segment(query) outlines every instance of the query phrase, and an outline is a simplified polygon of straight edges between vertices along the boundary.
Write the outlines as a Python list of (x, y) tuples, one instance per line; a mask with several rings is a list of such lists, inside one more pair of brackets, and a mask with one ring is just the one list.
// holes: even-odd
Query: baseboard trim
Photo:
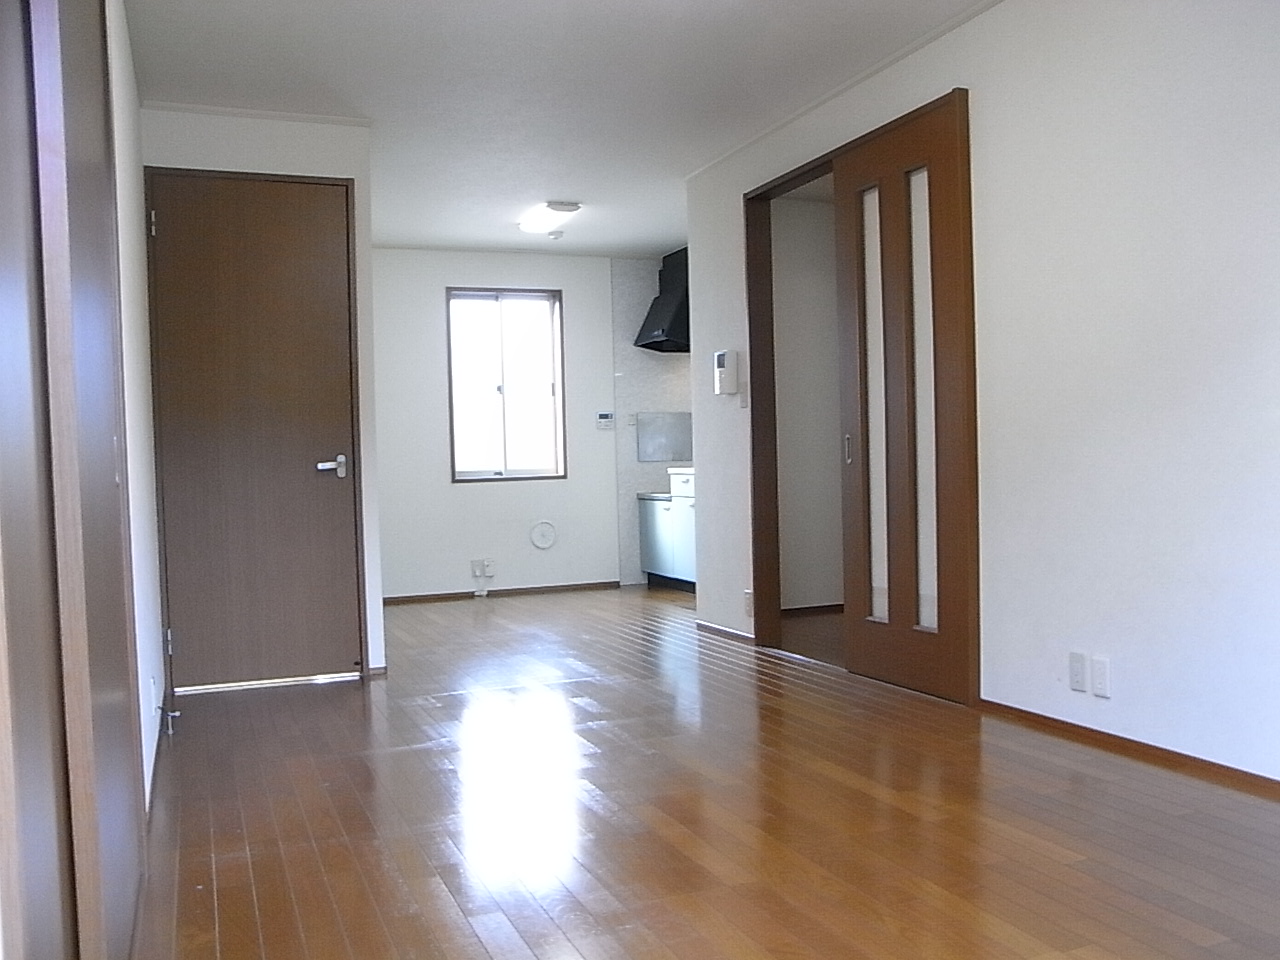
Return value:
[(362, 679), (360, 672), (347, 672), (287, 677), (245, 681), (224, 682), (174, 687), (173, 696), (184, 696), (207, 693), (262, 689), (289, 686), (343, 682)]
[(486, 596), (491, 597), (527, 594), (538, 594), (620, 589), (620, 581), (604, 581), (524, 587), (491, 589), (485, 594), (478, 594), (473, 591), (394, 596), (382, 598), (384, 606), (389, 606), (418, 603), (445, 602), (466, 599), (482, 599)]
[(1246, 771), (1073, 723), (990, 701), (980, 700), (977, 707), (982, 713), (1008, 720), (1071, 740), (1192, 777), (1267, 800), (1280, 800), (1280, 781)]
[(698, 631), (708, 633), (726, 639), (742, 642), (753, 646), (757, 643), (753, 635), (714, 624), (706, 621), (696, 620), (695, 624)]
[(382, 598), (384, 606), (409, 605), (407, 604), (442, 602), (475, 598), (475, 594), (471, 592), (452, 592), (444, 593), (391, 596)]

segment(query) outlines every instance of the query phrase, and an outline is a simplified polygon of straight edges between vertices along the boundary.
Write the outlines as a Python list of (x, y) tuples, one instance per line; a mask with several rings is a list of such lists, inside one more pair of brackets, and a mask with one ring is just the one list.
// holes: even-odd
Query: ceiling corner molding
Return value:
[(145, 111), (210, 115), (293, 122), (335, 125), (369, 128), (373, 125), (370, 120), (359, 118), (297, 113), (292, 113), (148, 100), (144, 100), (140, 107)]

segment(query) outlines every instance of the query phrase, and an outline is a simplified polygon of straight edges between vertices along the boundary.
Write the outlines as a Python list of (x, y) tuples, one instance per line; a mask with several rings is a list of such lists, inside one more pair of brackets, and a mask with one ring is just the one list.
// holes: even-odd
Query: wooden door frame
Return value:
[[(349, 364), (350, 368), (356, 551), (356, 587), (358, 599), (359, 642), (361, 666), (360, 672), (363, 678), (385, 672), (385, 668), (370, 668), (365, 544), (364, 489), (363, 483), (364, 455), (361, 434), (358, 332), (356, 216), (355, 203), (355, 179), (348, 177), (329, 177), (147, 165), (144, 169), (144, 189), (147, 210), (151, 211), (152, 179), (155, 174), (189, 177), (317, 184), (339, 186), (344, 189), (347, 226)], [(155, 449), (157, 517), (160, 552), (160, 593), (162, 621), (167, 632), (169, 624), (168, 573), (165, 546), (166, 538), (163, 508), (162, 471), (162, 452), (158, 440)], [(165, 670), (165, 695), (166, 712), (176, 713), (171, 654), (166, 643)], [(156, 302), (150, 245), (148, 245), (148, 298), (150, 305)], [(150, 358), (152, 384), (156, 383), (156, 354), (153, 342)]]
[(128, 949), (145, 867), (145, 808), (125, 455), (116, 184), (104, 6), (67, 0), (29, 0), (29, 20), (44, 343), (43, 357), (48, 420), (49, 470), (61, 664), (61, 702), (64, 724), (74, 916), (68, 918), (80, 960), (123, 956)]
[(43, 255), (40, 232), (41, 198), (37, 176), (37, 132), (34, 113), (34, 52), (26, 4), (6, 4), (0, 7), (0, 201), (10, 214), (0, 238), (0, 266), (8, 280), (0, 294), (0, 314), (6, 327), (0, 339), (0, 374), (5, 380), (0, 402), (0, 444), (4, 445), (5, 483), (0, 486), (0, 892), (0, 954), (20, 958), (36, 943), (50, 956), (72, 956), (76, 950), (75, 860), (72, 845), (66, 710), (63, 703), (62, 652), (54, 549), (49, 401), (44, 361)]
[[(967, 177), (967, 89), (957, 88), (746, 193), (743, 198), (749, 363), (751, 467), (752, 583), (754, 598), (754, 638), (757, 645), (779, 647), (782, 641), (781, 560), (778, 477), (773, 256), (771, 201), (832, 172), (834, 158), (863, 146), (883, 134), (940, 108), (960, 109), (966, 119), (964, 172)], [(966, 585), (972, 628), (967, 704), (976, 705), (980, 697), (978, 607), (978, 535), (975, 523), (971, 541), (964, 548), (973, 559), (974, 574)], [(978, 516), (976, 459), (971, 493), (973, 517)], [(976, 412), (970, 441), (976, 458)], [(969, 271), (972, 275), (972, 241), (966, 245)], [(972, 322), (973, 306), (971, 299), (967, 308)]]

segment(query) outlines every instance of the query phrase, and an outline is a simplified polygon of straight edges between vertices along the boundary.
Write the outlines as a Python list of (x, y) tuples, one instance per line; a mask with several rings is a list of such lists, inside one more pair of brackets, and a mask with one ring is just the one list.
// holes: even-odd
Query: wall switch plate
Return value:
[(754, 617), (754, 599), (753, 590), (748, 589), (744, 591), (744, 606), (746, 617)]
[(1086, 679), (1087, 665), (1087, 659), (1085, 653), (1073, 652), (1069, 654), (1069, 685), (1071, 690), (1079, 692), (1086, 692), (1088, 688)]
[(484, 576), (489, 577), (494, 576), (494, 559), (484, 559), (482, 570)]
[(470, 560), (471, 572), (472, 577), (480, 577), (484, 576), (484, 561), (479, 559)]
[(1091, 660), (1092, 692), (1094, 696), (1104, 698), (1111, 698), (1111, 679), (1109, 658), (1096, 656)]

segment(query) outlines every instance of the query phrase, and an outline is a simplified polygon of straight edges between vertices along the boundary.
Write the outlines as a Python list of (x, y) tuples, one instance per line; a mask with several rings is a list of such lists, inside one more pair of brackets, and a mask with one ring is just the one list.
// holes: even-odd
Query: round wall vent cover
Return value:
[(533, 545), (539, 549), (546, 550), (555, 544), (557, 537), (556, 529), (553, 524), (547, 521), (541, 521), (533, 525), (530, 534), (530, 539)]

